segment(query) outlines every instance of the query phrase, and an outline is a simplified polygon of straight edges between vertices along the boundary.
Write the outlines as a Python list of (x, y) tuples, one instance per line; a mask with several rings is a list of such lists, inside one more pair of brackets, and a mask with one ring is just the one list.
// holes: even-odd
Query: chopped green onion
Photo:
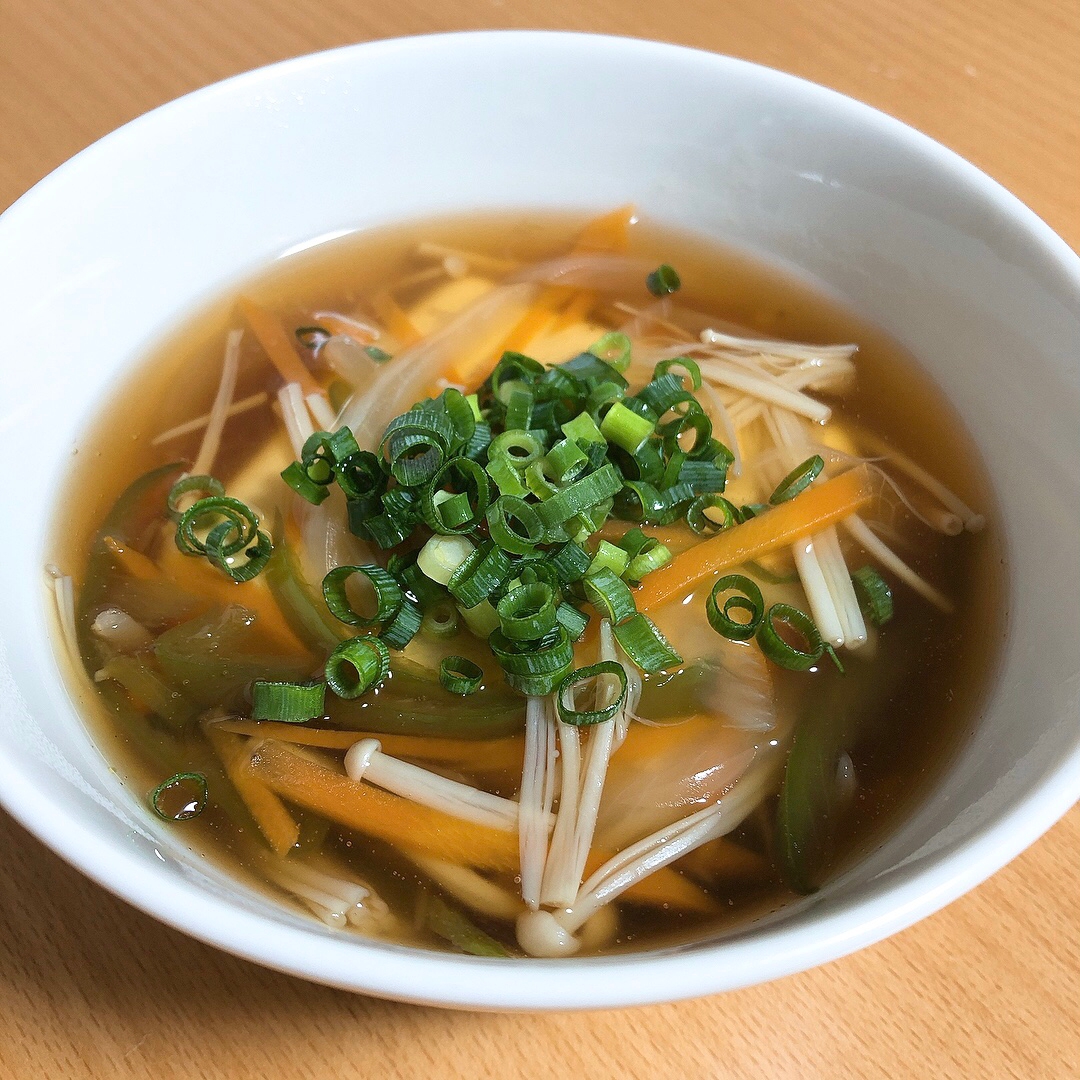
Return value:
[(681, 286), (680, 278), (676, 271), (669, 264), (662, 264), (647, 276), (646, 283), (649, 292), (658, 297), (662, 297), (677, 292)]
[(877, 626), (882, 626), (892, 618), (894, 611), (893, 598), (891, 588), (878, 572), (869, 566), (864, 566), (850, 575), (862, 612)]
[(548, 563), (554, 570), (560, 582), (565, 585), (580, 580), (588, 570), (591, 562), (591, 558), (587, 551), (573, 541), (569, 541), (547, 556)]
[(378, 363), (385, 363), (391, 359), (393, 355), (374, 345), (369, 345), (365, 347), (365, 351), (369, 358)]
[(252, 719), (288, 722), (304, 722), (323, 715), (325, 690), (325, 683), (321, 681), (295, 682), (256, 680), (252, 686)]
[(206, 539), (206, 554), (210, 562), (228, 575), (232, 580), (241, 583), (251, 580), (265, 568), (272, 554), (273, 545), (269, 536), (261, 530), (256, 530), (255, 543), (243, 552), (244, 561), (238, 561), (237, 557), (239, 553), (225, 554), (220, 545), (232, 532), (232, 524), (222, 522), (211, 530)]
[(516, 642), (534, 641), (545, 637), (556, 626), (556, 598), (554, 589), (543, 581), (530, 584), (524, 584), (508, 592), (496, 605), (503, 634), (509, 639)]
[(564, 488), (555, 496), (539, 505), (536, 510), (544, 527), (548, 530), (593, 507), (618, 493), (622, 486), (622, 480), (617, 470), (609, 463)]
[(207, 541), (199, 539), (197, 533), (204, 528), (208, 529), (207, 537), (223, 524), (226, 530), (215, 535), (214, 547), (218, 557), (225, 558), (237, 554), (255, 541), (258, 530), (258, 519), (244, 503), (237, 499), (225, 496), (212, 496), (198, 500), (181, 515), (176, 531), (175, 542), (180, 551), (188, 555), (207, 555)]
[(605, 540), (601, 540), (587, 569), (586, 574), (591, 575), (602, 569), (610, 569), (617, 577), (622, 577), (629, 565), (629, 555), (626, 550)]
[(546, 504), (535, 507), (518, 497), (502, 495), (487, 510), (488, 527), (492, 540), (504, 550), (514, 554), (525, 554), (534, 550), (544, 537), (544, 526), (538, 511)]
[(648, 542), (629, 562), (624, 577), (630, 583), (640, 583), (648, 574), (671, 562), (672, 554), (667, 547), (654, 538), (648, 538)]
[[(686, 516), (687, 524), (697, 535), (709, 535), (730, 527), (739, 523), (738, 511), (731, 502), (719, 495), (701, 495), (694, 499), (687, 510)], [(706, 512), (710, 510), (718, 510), (722, 516), (719, 520)]]
[(682, 663), (682, 658), (652, 621), (645, 614), (638, 613), (621, 624), (614, 627), (614, 636), (623, 650), (638, 667), (648, 674), (654, 674), (659, 671)]
[(547, 638), (518, 647), (498, 629), (494, 630), (488, 639), (488, 644), (503, 670), (506, 680), (510, 686), (527, 695), (543, 696), (552, 693), (569, 671), (573, 660), (573, 642), (565, 629), (560, 624)]
[(437, 535), (431, 537), (424, 545), (417, 557), (417, 564), (426, 576), (442, 585), (447, 585), (453, 574), (466, 560), (474, 550), (473, 544), (464, 536), (443, 536)]
[(394, 616), (381, 632), (380, 637), (387, 647), (399, 650), (404, 649), (418, 632), (422, 623), (423, 616), (420, 608), (409, 599), (405, 599)]
[(654, 368), (653, 379), (669, 374), (672, 368), (681, 368), (690, 378), (690, 390), (695, 392), (702, 387), (702, 378), (699, 365), (689, 357), (681, 356), (659, 361)]
[(307, 472), (299, 462), (292, 462), (280, 475), (289, 487), (312, 505), (318, 505), (329, 496), (329, 488), (326, 484), (318, 483), (310, 478)]
[(609, 443), (613, 443), (632, 455), (638, 452), (655, 430), (655, 421), (635, 413), (623, 403), (617, 401), (609, 408), (600, 425), (600, 431)]
[(492, 439), (488, 449), (489, 462), (501, 459), (505, 460), (519, 472), (523, 472), (527, 466), (540, 459), (543, 453), (543, 446), (534, 435), (524, 430), (507, 430)]
[(325, 670), (326, 683), (336, 696), (343, 699), (354, 699), (385, 680), (390, 671), (390, 655), (387, 646), (380, 638), (372, 636), (361, 636), (346, 640), (337, 647), (326, 661)]
[(630, 364), (631, 358), (631, 341), (625, 333), (614, 331), (605, 334), (588, 348), (588, 352), (597, 357), (620, 372), (626, 371)]
[(471, 695), (479, 689), (483, 680), (483, 671), (477, 664), (465, 657), (454, 655), (443, 658), (440, 664), (440, 682), (446, 691), (463, 696)]
[[(789, 604), (779, 603), (768, 609), (758, 629), (756, 639), (764, 655), (779, 666), (791, 671), (806, 671), (818, 663), (823, 655), (828, 654), (842, 673), (843, 668), (831, 647), (824, 642), (817, 627), (810, 616)], [(807, 647), (801, 649), (789, 643), (778, 630), (778, 626), (787, 628), (789, 636), (796, 635), (802, 638)]]
[(534, 397), (532, 390), (522, 387), (513, 387), (510, 391), (506, 404), (506, 410), (504, 421), (506, 429), (527, 431), (531, 425)]
[[(558, 713), (563, 723), (575, 726), (586, 726), (605, 722), (613, 718), (622, 706), (627, 694), (627, 675), (622, 665), (615, 661), (603, 661), (597, 664), (577, 669), (565, 677), (559, 686), (556, 697)], [(592, 680), (614, 676), (619, 682), (619, 692), (609, 703), (598, 709), (590, 710), (578, 710), (574, 708), (574, 689)], [(598, 685), (596, 692), (598, 698), (602, 691)]]
[(512, 564), (509, 556), (498, 545), (489, 542), (472, 552), (453, 572), (446, 583), (449, 591), (460, 604), (467, 608), (472, 608), (501, 588), (510, 578)]
[(543, 459), (546, 472), (559, 485), (573, 481), (589, 466), (589, 458), (572, 438), (565, 438), (555, 444)]
[(628, 586), (611, 569), (603, 568), (595, 573), (587, 575), (583, 581), (586, 596), (596, 609), (615, 626), (633, 617), (637, 611), (633, 596)]
[(522, 497), (528, 494), (528, 490), (522, 481), (520, 472), (506, 456), (500, 456), (491, 461), (489, 453), (489, 460), (485, 470), (499, 489), (500, 494)]
[[(176, 773), (156, 787), (150, 794), (149, 799), (150, 805), (156, 815), (164, 820), (174, 822), (182, 822), (198, 817), (205, 809), (208, 803), (208, 789), (206, 777), (200, 773), (192, 772)], [(180, 804), (174, 809), (170, 808), (169, 803)]]
[(558, 605), (556, 609), (556, 620), (567, 632), (573, 641), (578, 641), (584, 633), (590, 620), (589, 616), (571, 604), (564, 602)]
[[(718, 579), (706, 600), (706, 612), (710, 624), (715, 631), (731, 641), (746, 641), (755, 636), (764, 616), (765, 607), (761, 591), (757, 584), (748, 577), (741, 574), (731, 574)], [(722, 609), (718, 605), (718, 596), (726, 592), (735, 592), (725, 602)], [(732, 616), (735, 611), (745, 612), (747, 617), (737, 619)]]
[[(348, 625), (367, 628), (382, 625), (390, 621), (402, 605), (404, 598), (402, 588), (390, 573), (377, 565), (337, 566), (324, 577), (322, 591), (326, 605), (335, 618)], [(374, 591), (375, 611), (371, 616), (366, 616), (355, 610), (347, 596), (347, 582), (355, 575), (360, 575), (369, 581)]]
[(220, 481), (210, 475), (189, 475), (182, 478), (176, 482), (170, 490), (167, 497), (167, 514), (171, 521), (179, 521), (183, 513), (179, 505), (179, 501), (183, 496), (196, 492), (204, 496), (225, 496), (225, 487)]
[(793, 499), (808, 487), (818, 476), (824, 468), (823, 458), (819, 455), (814, 455), (795, 468), (783, 479), (769, 498), (769, 503), (774, 506)]
[(606, 440), (590, 413), (584, 410), (572, 419), (562, 424), (560, 428), (566, 437), (572, 439), (580, 445), (590, 443), (606, 446)]
[[(491, 500), (491, 486), (488, 475), (480, 465), (466, 457), (456, 457), (445, 463), (435, 474), (421, 497), (422, 514), (427, 525), (437, 533), (449, 535), (471, 531), (483, 521)], [(440, 491), (448, 480), (461, 490), (456, 494)], [(446, 497), (440, 500), (440, 494)]]
[(459, 610), (469, 630), (477, 637), (483, 640), (487, 640), (493, 631), (499, 628), (500, 622), (497, 612), (488, 599), (484, 599), (474, 606), (467, 608), (460, 605)]

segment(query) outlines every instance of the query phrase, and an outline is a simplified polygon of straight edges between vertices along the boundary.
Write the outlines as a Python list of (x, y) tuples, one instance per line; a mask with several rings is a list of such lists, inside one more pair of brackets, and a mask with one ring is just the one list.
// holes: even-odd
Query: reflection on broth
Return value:
[(345, 931), (477, 955), (559, 956), (655, 947), (716, 934), (818, 889), (895, 826), (974, 722), (1000, 633), (1002, 583), (990, 492), (966, 434), (933, 385), (889, 339), (778, 269), (637, 220), (624, 208), (589, 222), (541, 214), (438, 221), (345, 238), (282, 260), (177, 332), (110, 404), (77, 458), (52, 573), (66, 642), (92, 682), (85, 711), (128, 783), (189, 842), (282, 899)]

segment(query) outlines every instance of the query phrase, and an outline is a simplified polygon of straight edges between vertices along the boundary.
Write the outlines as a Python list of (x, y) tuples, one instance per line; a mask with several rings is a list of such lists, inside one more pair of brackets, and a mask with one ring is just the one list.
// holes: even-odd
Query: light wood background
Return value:
[[(455, 1014), (376, 1001), (302, 983), (220, 954), (157, 924), (86, 881), (0, 813), (0, 1078), (60, 1077), (261, 1078), (531, 1077), (716, 1078), (979, 1077), (1068, 1078), (1080, 1076), (1080, 809), (1075, 809), (1046, 838), (976, 892), (890, 941), (819, 970), (728, 996), (624, 1012), (541, 1016)], [(1027, 202), (1075, 247), (1080, 233), (1080, 2), (1066, 0), (439, 0), (0, 0), (0, 208), (65, 159), (116, 126), (175, 96), (236, 72), (296, 54), (370, 38), (453, 29), (500, 27), (568, 28), (666, 39), (745, 57), (837, 88), (915, 125), (976, 163)]]

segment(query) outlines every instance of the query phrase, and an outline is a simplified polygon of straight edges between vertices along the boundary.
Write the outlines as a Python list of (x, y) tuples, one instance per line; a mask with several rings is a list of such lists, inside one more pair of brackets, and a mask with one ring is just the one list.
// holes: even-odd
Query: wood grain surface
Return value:
[[(1064, 1078), (1080, 1076), (1080, 809), (1076, 809), (1038, 844), (977, 891), (901, 935), (828, 967), (751, 990), (687, 1003), (619, 1012), (538, 1016), (458, 1014), (391, 1004), (313, 986), (220, 954), (157, 924), (86, 881), (0, 813), (0, 1077), (292, 1078), (523, 1077), (715, 1078), (980, 1077)], [(564, 28), (660, 38), (745, 57), (824, 83), (893, 114), (957, 150), (1010, 188), (1075, 247), (1080, 241), (1080, 10), (1077, 0), (693, 0), (308, 0), (0, 0), (0, 208), (86, 144), (151, 107), (222, 77), (284, 57), (369, 38), (455, 29), (503, 27)]]

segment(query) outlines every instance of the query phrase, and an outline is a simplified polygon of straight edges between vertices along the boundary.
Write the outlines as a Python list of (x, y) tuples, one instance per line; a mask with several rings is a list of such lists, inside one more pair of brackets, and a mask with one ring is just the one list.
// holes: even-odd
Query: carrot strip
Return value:
[(795, 498), (691, 548), (648, 576), (635, 597), (638, 609), (645, 610), (678, 596), (701, 582), (718, 576), (740, 565), (791, 544), (801, 538), (817, 532), (854, 514), (870, 503), (880, 489), (880, 478), (874, 476), (866, 465), (861, 465), (823, 484), (811, 487)]
[(280, 856), (286, 855), (299, 839), (299, 826), (279, 797), (260, 780), (254, 777), (250, 769), (250, 741), (238, 735), (227, 733), (218, 724), (206, 723), (204, 730), (228, 777), (273, 851)]
[(322, 388), (299, 358), (287, 334), (273, 314), (247, 297), (240, 297), (237, 302), (237, 308), (243, 316), (268, 357), (287, 383), (299, 382), (305, 396), (311, 393), (322, 393)]
[(407, 852), (414, 851), (444, 860), (485, 869), (516, 872), (519, 858), (517, 833), (466, 822), (442, 812), (414, 803), (368, 783), (356, 782), (278, 742), (267, 741), (252, 754), (252, 773), (283, 799), (316, 812), (340, 824), (397, 845)]
[(387, 329), (402, 346), (409, 346), (420, 340), (422, 336), (403, 310), (386, 290), (372, 295), (370, 303), (377, 316)]
[(575, 243), (574, 250), (582, 252), (624, 252), (628, 246), (629, 230), (635, 219), (635, 207), (631, 204), (627, 204), (597, 217), (587, 224)]
[(288, 625), (263, 575), (243, 583), (235, 582), (205, 560), (182, 554), (167, 537), (166, 542), (162, 544), (158, 562), (162, 575), (186, 593), (203, 600), (208, 604), (239, 605), (257, 614), (258, 628), (272, 644), (285, 653), (307, 653), (307, 649)]
[(521, 769), (525, 743), (521, 737), (500, 738), (488, 740), (470, 740), (436, 737), (371, 733), (305, 727), (300, 725), (270, 721), (222, 720), (217, 726), (221, 729), (238, 734), (327, 749), (346, 750), (358, 741), (371, 738), (380, 741), (384, 752), (394, 757), (418, 759), (446, 764), (467, 765), (472, 769), (486, 772)]
[(506, 352), (523, 352), (531, 342), (553, 323), (567, 295), (567, 287), (554, 285), (543, 289), (531, 307), (527, 310), (496, 351), (496, 359)]
[(103, 537), (103, 543), (126, 574), (135, 579), (145, 581), (160, 581), (162, 577), (161, 571), (151, 559), (139, 551), (124, 544), (111, 536)]

